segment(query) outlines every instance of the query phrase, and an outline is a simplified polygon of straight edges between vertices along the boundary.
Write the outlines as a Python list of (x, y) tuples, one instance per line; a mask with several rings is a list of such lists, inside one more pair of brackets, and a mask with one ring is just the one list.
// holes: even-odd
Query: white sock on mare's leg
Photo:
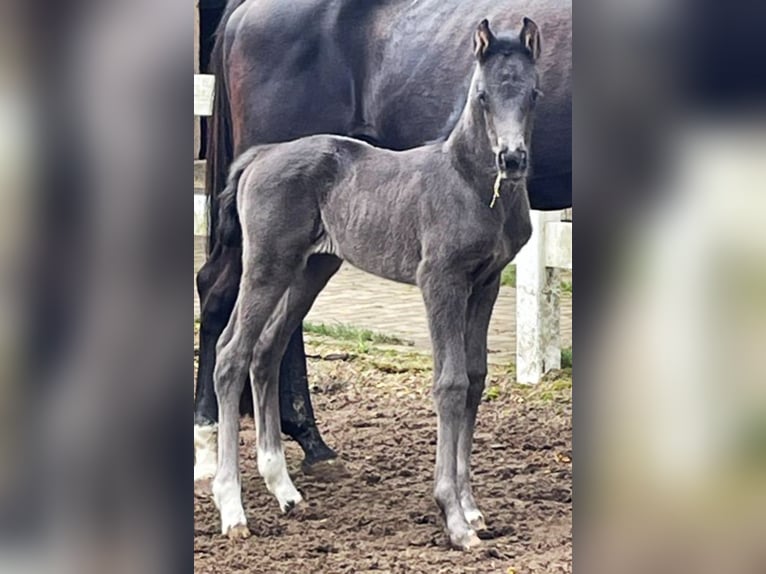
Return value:
[(206, 479), (211, 479), (215, 476), (217, 469), (217, 424), (209, 425), (194, 425), (194, 445), (195, 453), (194, 476), (194, 481)]
[(303, 500), (301, 495), (294, 485), (287, 471), (286, 462), (283, 450), (280, 448), (276, 450), (264, 450), (258, 449), (257, 456), (257, 462), (260, 475), (264, 478), (267, 488), (278, 500), (282, 512), (287, 512)]

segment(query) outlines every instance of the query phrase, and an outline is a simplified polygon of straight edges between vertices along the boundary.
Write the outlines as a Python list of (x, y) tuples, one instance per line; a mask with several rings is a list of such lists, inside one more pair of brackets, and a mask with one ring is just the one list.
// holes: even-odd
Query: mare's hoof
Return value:
[(195, 479), (194, 484), (194, 492), (195, 496), (202, 498), (208, 498), (212, 497), (212, 485), (214, 477), (212, 476)]
[(238, 524), (230, 527), (225, 534), (227, 535), (230, 540), (242, 540), (246, 539), (250, 537), (251, 533), (247, 525), (243, 524)]
[(303, 473), (324, 482), (334, 482), (350, 476), (350, 472), (346, 468), (340, 458), (332, 458), (334, 459), (323, 460), (310, 464), (303, 461), (302, 468)]
[(462, 536), (451, 538), (452, 545), (457, 549), (465, 551), (469, 551), (472, 549), (481, 545), (481, 541), (475, 531), (470, 530)]

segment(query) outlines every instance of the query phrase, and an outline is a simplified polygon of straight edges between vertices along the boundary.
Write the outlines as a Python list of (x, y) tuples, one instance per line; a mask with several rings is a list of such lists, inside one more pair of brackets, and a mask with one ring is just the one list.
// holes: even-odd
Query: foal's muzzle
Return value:
[(507, 147), (503, 146), (497, 153), (496, 158), (497, 170), (511, 176), (523, 176), (527, 169), (528, 165), (528, 155), (526, 150), (522, 148), (518, 148), (514, 151), (509, 151)]

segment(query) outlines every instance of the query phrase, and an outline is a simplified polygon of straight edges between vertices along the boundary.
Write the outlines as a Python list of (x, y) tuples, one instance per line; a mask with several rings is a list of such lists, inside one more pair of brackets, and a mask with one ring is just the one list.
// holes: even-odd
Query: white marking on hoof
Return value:
[(466, 520), (471, 526), (474, 530), (479, 531), (486, 530), (486, 523), (483, 514), (477, 509), (464, 511), (464, 515)]
[(251, 533), (249, 529), (246, 524), (236, 524), (229, 527), (228, 531), (224, 533), (229, 539), (236, 540), (242, 540), (246, 539), (250, 537)]
[(465, 534), (454, 537), (450, 536), (452, 545), (456, 548), (464, 551), (468, 551), (482, 544), (481, 541), (475, 531), (469, 529)]
[(242, 527), (247, 528), (245, 515), (241, 500), (241, 488), (238, 480), (232, 480), (226, 481), (216, 478), (213, 483), (213, 500), (220, 513), (222, 533), (232, 538), (231, 530), (236, 529), (235, 536), (242, 538), (241, 532)]
[(274, 451), (266, 451), (258, 450), (257, 459), (259, 473), (264, 479), (268, 490), (277, 498), (282, 512), (286, 513), (304, 500), (295, 487), (287, 471), (286, 462), (282, 449)]
[(213, 478), (217, 471), (217, 425), (194, 425), (194, 444), (195, 454), (194, 477), (195, 483), (204, 481)]

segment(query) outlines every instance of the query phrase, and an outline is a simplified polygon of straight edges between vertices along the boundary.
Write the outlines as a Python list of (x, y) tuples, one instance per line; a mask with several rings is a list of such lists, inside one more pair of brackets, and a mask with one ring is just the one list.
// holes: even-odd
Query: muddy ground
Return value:
[(211, 499), (195, 496), (195, 573), (204, 574), (240, 572), (257, 573), (290, 573), (433, 572), (542, 573), (551, 574), (571, 572), (572, 542), (571, 441), (571, 373), (560, 373), (533, 389), (513, 385), (513, 376), (494, 366), (479, 415), (473, 459), (474, 492), (489, 524), (482, 547), (466, 554), (448, 548), (431, 494), (436, 432), (429, 392), (430, 374), (427, 358), (398, 350), (354, 348), (354, 344), (316, 339), (308, 344), (310, 374), (317, 419), (327, 442), (341, 454), (349, 475), (330, 482), (300, 473), (302, 453), (295, 443), (286, 442), (286, 452), (293, 479), (308, 503), (297, 515), (281, 516), (276, 500), (269, 495), (256, 470), (255, 434), (251, 420), (243, 421), (241, 454), (244, 504), (253, 536), (246, 541), (231, 541), (221, 536), (218, 516)]

